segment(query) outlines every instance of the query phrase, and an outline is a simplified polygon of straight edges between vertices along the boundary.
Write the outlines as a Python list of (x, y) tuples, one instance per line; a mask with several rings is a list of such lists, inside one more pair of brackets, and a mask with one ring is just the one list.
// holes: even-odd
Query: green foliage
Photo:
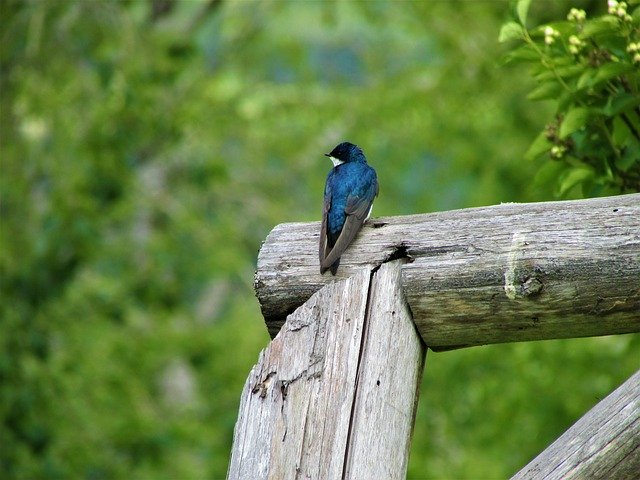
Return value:
[(544, 173), (551, 168), (557, 178), (556, 193), (561, 196), (590, 196), (635, 191), (640, 191), (640, 6), (638, 1), (621, 2), (609, 0), (607, 13), (593, 17), (587, 16), (585, 10), (574, 8), (570, 10), (566, 21), (559, 21), (533, 28), (527, 28), (526, 21), (530, 0), (520, 0), (514, 3), (517, 12), (513, 20), (503, 24), (498, 41), (519, 40), (520, 46), (516, 46), (506, 56), (507, 63), (530, 63), (532, 74), (538, 85), (527, 97), (531, 100), (552, 100), (555, 105), (555, 115), (527, 151), (525, 158), (534, 159), (545, 156), (548, 162), (558, 162), (557, 166), (542, 166), (539, 181), (546, 183), (549, 177)]
[[(536, 164), (516, 161), (551, 110), (548, 105), (526, 101), (526, 72), (496, 68), (496, 34), (508, 9), (508, 2), (409, 2), (401, 8), (391, 2), (237, 2), (5, 0), (0, 5), (0, 472), (9, 479), (224, 478), (242, 385), (268, 338), (252, 288), (256, 255), (263, 237), (279, 222), (318, 220), (324, 179), (331, 165), (322, 154), (344, 139), (360, 144), (379, 173), (381, 191), (373, 215), (398, 215), (514, 201), (550, 199), (556, 175), (550, 168), (546, 181), (532, 185)], [(514, 345), (429, 355), (409, 470), (410, 478), (506, 477), (636, 368), (637, 337)], [(628, 111), (627, 98), (609, 104), (610, 112)], [(515, 410), (527, 428), (508, 430)], [(567, 5), (552, 3), (544, 12), (555, 16)], [(614, 130), (615, 142), (626, 142), (623, 125)], [(538, 387), (544, 398), (522, 407)], [(541, 19), (533, 1), (527, 22)], [(514, 453), (513, 443), (527, 447)]]
[[(581, 416), (622, 382), (611, 378), (611, 371), (626, 371), (620, 379), (625, 379), (638, 369), (638, 359), (631, 353), (640, 347), (639, 336), (607, 337), (496, 345), (466, 349), (456, 352), (428, 352), (413, 442), (414, 447), (410, 464), (410, 478), (421, 479), (459, 478), (466, 479), (496, 479), (509, 478), (555, 440)], [(430, 453), (426, 455), (416, 455), (419, 446)]]

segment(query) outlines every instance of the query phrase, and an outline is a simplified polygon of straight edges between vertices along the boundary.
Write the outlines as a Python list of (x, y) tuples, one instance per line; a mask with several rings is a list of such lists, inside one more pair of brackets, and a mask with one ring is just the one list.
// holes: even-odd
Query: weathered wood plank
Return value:
[(414, 261), (401, 267), (403, 289), (419, 331), (426, 344), (434, 349), (502, 342), (640, 332), (640, 193), (622, 196), (573, 201), (502, 205), (420, 215), (380, 218), (369, 222), (343, 256), (337, 277), (319, 274), (317, 255), (319, 223), (280, 224), (270, 233), (259, 254), (255, 287), (270, 332), (273, 336), (282, 324), (283, 318), (325, 284), (349, 276), (360, 268), (379, 265), (392, 258), (406, 256)]
[(383, 264), (373, 277), (369, 301), (368, 315), (356, 389), (356, 400), (351, 421), (351, 432), (344, 475), (345, 479), (388, 479), (405, 478), (408, 462), (411, 437), (418, 398), (418, 393), (425, 355), (425, 348), (416, 330), (400, 287), (400, 260)]
[(363, 268), (348, 279), (333, 283), (315, 294), (289, 317), (278, 335), (261, 354), (243, 389), (228, 475), (228, 479), (282, 479), (311, 478), (316, 479), (403, 478), (405, 474), (425, 349), (414, 327), (400, 290), (400, 265), (396, 261), (373, 273)]
[(616, 479), (637, 479), (640, 472), (640, 370), (593, 408), (531, 462), (512, 477), (512, 480), (528, 480), (585, 479), (603, 480)]
[(234, 433), (233, 449), (228, 474), (229, 479), (249, 479), (340, 478), (342, 473), (353, 403), (370, 279), (370, 269), (361, 269), (348, 279), (334, 283), (316, 294), (290, 317), (280, 333), (260, 355), (258, 362), (251, 371), (242, 393), (239, 414)]

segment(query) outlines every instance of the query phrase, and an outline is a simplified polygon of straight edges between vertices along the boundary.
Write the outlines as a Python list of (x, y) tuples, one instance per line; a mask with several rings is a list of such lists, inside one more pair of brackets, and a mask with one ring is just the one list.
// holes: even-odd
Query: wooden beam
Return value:
[(640, 472), (640, 370), (617, 389), (594, 407), (546, 449), (526, 466), (512, 477), (512, 480), (525, 480), (593, 479), (637, 479)]
[(640, 332), (640, 194), (572, 201), (501, 205), (429, 214), (371, 219), (343, 256), (337, 277), (319, 274), (317, 254), (319, 222), (278, 225), (269, 235), (259, 253), (255, 287), (269, 331), (275, 336), (287, 315), (323, 286), (348, 277), (361, 268), (372, 268), (392, 259), (405, 257), (410, 261), (402, 267), (403, 291), (412, 311), (414, 321), (425, 343), (434, 350), (493, 343)]
[(324, 479), (401, 478), (405, 475), (425, 349), (415, 329), (400, 289), (400, 261), (384, 265), (375, 271), (364, 267), (343, 281), (334, 282), (319, 291), (291, 315), (278, 335), (261, 354), (243, 389), (228, 475), (228, 479), (277, 479), (320, 478)]

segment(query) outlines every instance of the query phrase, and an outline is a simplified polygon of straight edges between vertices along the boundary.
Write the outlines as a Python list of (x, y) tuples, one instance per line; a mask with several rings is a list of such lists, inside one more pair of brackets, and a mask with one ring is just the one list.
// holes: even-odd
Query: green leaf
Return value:
[(606, 106), (602, 110), (603, 113), (608, 116), (614, 116), (632, 109), (635, 107), (640, 105), (640, 95), (624, 92), (619, 92), (619, 93), (609, 98)]
[(502, 25), (499, 35), (498, 42), (504, 42), (509, 40), (520, 39), (524, 38), (523, 31), (523, 27), (515, 22), (511, 21), (506, 23)]
[(565, 111), (569, 109), (574, 105), (578, 103), (580, 96), (579, 94), (569, 91), (564, 91), (558, 98), (558, 106), (557, 111), (561, 112)]
[(524, 62), (539, 61), (540, 56), (529, 44), (525, 44), (509, 52), (503, 56), (502, 64), (517, 63)]
[(615, 117), (613, 121), (612, 136), (613, 141), (616, 146), (620, 146), (624, 144), (629, 137), (631, 133), (628, 127), (620, 117)]
[(612, 62), (599, 67), (598, 66), (597, 72), (594, 79), (594, 83), (597, 84), (619, 76), (631, 71), (635, 68), (633, 65), (621, 62)]
[(533, 160), (539, 157), (550, 149), (554, 145), (546, 138), (546, 132), (543, 130), (536, 138), (529, 147), (527, 151), (525, 152), (524, 157), (527, 160)]
[(592, 36), (597, 35), (604, 32), (610, 32), (615, 29), (617, 29), (617, 21), (614, 17), (610, 16), (604, 16), (586, 22), (581, 33), (581, 37), (584, 38)]
[(567, 136), (585, 126), (589, 118), (591, 113), (589, 109), (582, 107), (577, 107), (568, 111), (565, 116), (560, 127), (559, 134), (560, 138), (566, 138)]
[(593, 169), (588, 167), (581, 167), (579, 168), (574, 168), (568, 171), (568, 173), (563, 177), (559, 186), (559, 195), (563, 196), (571, 189), (577, 185), (586, 181), (593, 179), (595, 173)]
[(565, 79), (574, 77), (576, 76), (585, 70), (585, 66), (580, 64), (575, 64), (571, 65), (568, 65), (564, 67), (560, 67), (556, 69), (558, 75)]
[(543, 162), (533, 179), (533, 187), (539, 189), (545, 188), (550, 185), (554, 185), (562, 175), (562, 174), (568, 170), (567, 165), (563, 162), (555, 160), (548, 160)]
[(520, 0), (517, 2), (517, 6), (516, 8), (518, 17), (522, 26), (526, 26), (526, 23), (528, 11), (531, 1), (532, 0)]
[(577, 84), (577, 88), (581, 90), (581, 89), (590, 88), (595, 84), (594, 80), (598, 70), (591, 69), (587, 69), (589, 70), (585, 70), (578, 80)]
[(564, 79), (568, 79), (576, 76), (582, 73), (585, 69), (584, 65), (574, 64), (556, 68), (555, 71), (550, 70), (546, 70), (539, 74), (535, 77), (537, 81), (543, 81), (558, 77), (559, 76)]
[(549, 81), (545, 82), (540, 85), (527, 95), (528, 100), (540, 100), (552, 98), (557, 98), (558, 94), (562, 91), (562, 86), (558, 82), (554, 80)]
[(634, 137), (630, 137), (629, 140), (625, 146), (623, 153), (619, 158), (617, 158), (615, 163), (617, 168), (622, 171), (626, 171), (630, 168), (636, 163), (640, 163), (640, 143)]

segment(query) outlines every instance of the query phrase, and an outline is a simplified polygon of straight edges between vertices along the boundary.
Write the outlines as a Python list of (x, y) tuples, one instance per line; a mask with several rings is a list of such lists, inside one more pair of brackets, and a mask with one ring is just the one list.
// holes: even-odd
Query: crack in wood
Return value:
[(277, 371), (271, 371), (266, 375), (262, 381), (258, 383), (252, 388), (251, 393), (254, 394), (259, 393), (259, 398), (264, 399), (265, 398), (269, 387), (273, 380), (271, 379), (276, 375)]
[(349, 448), (352, 442), (353, 429), (356, 411), (356, 401), (358, 397), (358, 390), (361, 374), (362, 361), (366, 345), (370, 314), (372, 289), (376, 272), (379, 270), (381, 265), (378, 265), (370, 271), (364, 314), (361, 337), (360, 341), (354, 388), (348, 428), (345, 445), (345, 450), (341, 476), (342, 480), (346, 479), (347, 469), (349, 458)]

